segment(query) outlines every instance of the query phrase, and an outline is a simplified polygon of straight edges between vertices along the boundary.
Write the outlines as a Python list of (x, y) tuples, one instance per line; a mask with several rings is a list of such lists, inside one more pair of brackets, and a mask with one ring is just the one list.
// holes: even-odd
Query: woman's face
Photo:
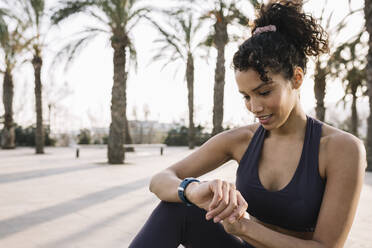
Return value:
[(240, 92), (243, 96), (247, 109), (256, 116), (265, 129), (272, 129), (277, 128), (283, 125), (296, 104), (298, 100), (298, 90), (294, 88), (290, 80), (284, 78), (282, 74), (275, 74), (268, 72), (267, 76), (272, 79), (267, 83), (262, 81), (258, 73), (252, 69), (245, 71), (236, 71), (235, 74), (237, 84)]

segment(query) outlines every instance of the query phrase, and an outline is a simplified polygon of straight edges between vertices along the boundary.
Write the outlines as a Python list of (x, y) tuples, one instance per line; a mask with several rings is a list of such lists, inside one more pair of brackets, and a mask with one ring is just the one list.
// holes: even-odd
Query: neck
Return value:
[(278, 137), (283, 138), (283, 136), (285, 136), (289, 138), (293, 138), (300, 137), (301, 139), (304, 137), (306, 130), (306, 126), (307, 118), (300, 104), (296, 104), (296, 105), (292, 110), (287, 119), (281, 126), (272, 130), (270, 130), (270, 136), (273, 137)]

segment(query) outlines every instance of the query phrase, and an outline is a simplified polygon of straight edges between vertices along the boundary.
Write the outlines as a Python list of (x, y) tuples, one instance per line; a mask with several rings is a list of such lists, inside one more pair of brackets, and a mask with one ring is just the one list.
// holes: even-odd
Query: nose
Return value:
[(248, 110), (254, 114), (257, 114), (263, 111), (263, 107), (261, 103), (259, 101), (255, 100), (254, 101), (253, 97), (247, 105)]

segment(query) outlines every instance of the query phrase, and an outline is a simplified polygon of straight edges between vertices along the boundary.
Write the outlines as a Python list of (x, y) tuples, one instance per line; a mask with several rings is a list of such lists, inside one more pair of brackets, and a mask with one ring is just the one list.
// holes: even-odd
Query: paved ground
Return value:
[[(127, 154), (127, 165), (115, 166), (106, 165), (106, 148), (83, 148), (79, 159), (74, 159), (74, 150), (70, 148), (52, 148), (46, 149), (46, 155), (35, 156), (33, 149), (23, 148), (12, 151), (0, 151), (0, 247), (13, 248), (28, 248), (39, 247), (44, 248), (59, 247), (106, 248), (127, 247), (130, 241), (141, 227), (158, 201), (156, 197), (148, 191), (148, 185), (151, 175), (187, 155), (189, 151), (185, 148), (166, 148), (164, 156), (160, 156), (158, 149), (152, 149), (140, 148), (137, 153)], [(362, 193), (361, 200), (351, 234), (345, 247), (350, 248), (363, 248), (372, 247), (372, 174), (368, 172)], [(205, 176), (205, 178), (222, 178), (233, 182), (237, 165), (230, 161), (220, 169)]]

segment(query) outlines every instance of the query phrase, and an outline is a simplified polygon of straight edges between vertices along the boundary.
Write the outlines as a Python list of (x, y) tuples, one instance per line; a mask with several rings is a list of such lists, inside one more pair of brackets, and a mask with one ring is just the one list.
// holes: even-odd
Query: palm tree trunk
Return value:
[(214, 41), (218, 52), (215, 73), (214, 95), (213, 116), (213, 125), (212, 136), (223, 131), (222, 125), (223, 119), (224, 90), (225, 80), (225, 47), (227, 43), (228, 39), (227, 32), (227, 25), (223, 19), (224, 18), (218, 18), (218, 21), (214, 24), (215, 33), (215, 37)]
[(321, 63), (319, 59), (318, 59), (316, 63), (314, 78), (314, 92), (316, 100), (316, 118), (321, 121), (324, 121), (325, 117), (325, 111), (324, 100), (325, 96), (326, 78), (326, 72), (324, 68), (321, 68)]
[[(124, 127), (125, 125), (124, 134), (124, 138), (125, 142), (123, 143), (128, 144), (133, 144), (133, 142), (132, 138), (130, 134), (129, 123), (127, 119), (128, 118), (125, 118), (125, 122)], [(126, 108), (126, 103), (125, 105), (125, 110)], [(126, 100), (126, 97), (125, 98)]]
[(186, 77), (188, 92), (188, 98), (189, 116), (189, 120), (188, 139), (188, 143), (189, 149), (194, 149), (195, 145), (195, 137), (194, 116), (194, 61), (191, 53), (188, 54), (186, 73)]
[[(125, 113), (124, 132), (124, 144), (133, 144), (133, 142), (132, 138), (130, 134), (129, 123), (126, 115), (127, 103), (126, 91), (126, 87), (125, 86), (124, 104)], [(125, 151), (134, 151), (134, 148), (132, 147), (126, 147)], [(127, 78), (127, 71), (125, 74), (125, 81)], [(125, 84), (126, 86), (126, 81)]]
[[(129, 123), (126, 114), (127, 105), (126, 88), (127, 72), (125, 72), (125, 77), (124, 100), (124, 108), (125, 112), (124, 117), (125, 118), (124, 123), (124, 144), (133, 144), (133, 142), (132, 138), (130, 134)], [(134, 147), (124, 147), (124, 152), (128, 151), (129, 152), (134, 152)]]
[(35, 144), (36, 154), (43, 154), (44, 152), (44, 132), (43, 128), (42, 107), (42, 92), (41, 75), (42, 59), (37, 52), (32, 61), (32, 63), (34, 68), (35, 84), (35, 91), (36, 113), (36, 123)]
[(352, 87), (352, 103), (351, 110), (352, 108), (351, 125), (351, 130), (352, 134), (353, 134), (358, 137), (358, 117), (357, 108), (356, 101), (357, 103), (357, 98), (356, 94), (357, 88), (358, 85), (352, 82), (349, 82), (353, 84)]
[(126, 72), (125, 74), (126, 54), (125, 47), (126, 41), (126, 36), (119, 33), (118, 36), (116, 32), (111, 40), (111, 45), (114, 50), (113, 62), (114, 64), (114, 80), (112, 89), (111, 110), (111, 121), (108, 140), (108, 162), (111, 164), (123, 164), (125, 155), (124, 152), (124, 140), (125, 110), (125, 106)]
[[(369, 34), (369, 39), (368, 43), (369, 49), (367, 56), (367, 65), (366, 69), (367, 75), (367, 82), (369, 101), (369, 105), (370, 113), (372, 112), (372, 57), (372, 0), (365, 0), (364, 10), (365, 18), (365, 22), (366, 28)], [(368, 165), (367, 170), (372, 171), (372, 114), (370, 114), (368, 119), (367, 143), (367, 148), (366, 146), (367, 154), (367, 159)]]
[[(133, 144), (133, 142), (132, 138), (130, 134), (129, 123), (127, 119), (127, 117), (125, 112), (124, 130), (124, 144)], [(124, 151), (127, 152), (134, 152), (134, 147), (123, 147), (125, 148)], [(125, 107), (124, 108), (126, 113), (126, 111), (127, 107), (126, 100), (126, 88), (125, 90), (124, 103)], [(126, 72), (126, 77), (124, 78), (127, 78), (127, 74)], [(126, 86), (126, 83), (125, 84)]]
[(15, 147), (15, 129), (13, 119), (13, 105), (14, 87), (12, 75), (11, 70), (7, 67), (4, 75), (3, 88), (3, 101), (5, 113), (4, 118), (4, 128), (2, 132), (1, 143), (2, 150), (3, 149), (14, 149)]

